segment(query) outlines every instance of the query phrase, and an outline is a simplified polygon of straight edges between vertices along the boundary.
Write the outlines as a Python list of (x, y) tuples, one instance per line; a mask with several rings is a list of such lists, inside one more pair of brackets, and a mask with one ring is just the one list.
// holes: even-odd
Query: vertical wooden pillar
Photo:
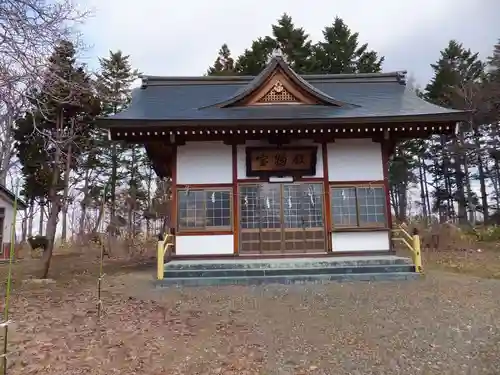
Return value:
[(171, 170), (171, 218), (170, 227), (174, 229), (173, 233), (174, 235), (172, 240), (174, 252), (176, 247), (176, 235), (178, 226), (177, 223), (177, 206), (178, 202), (177, 195), (177, 145), (172, 145)]
[(386, 142), (382, 142), (382, 152), (383, 174), (384, 182), (386, 198), (386, 202), (387, 220), (389, 228), (392, 228), (392, 214), (390, 198), (389, 170), (389, 152), (390, 154), (389, 144)]
[(389, 231), (388, 230), (389, 244), (389, 250), (394, 252), (394, 247), (392, 241), (392, 231), (393, 225), (391, 204), (390, 197), (389, 171), (389, 157), (391, 144), (387, 140), (381, 141), (382, 165), (383, 171), (384, 187), (386, 199), (386, 207), (387, 223)]
[(237, 154), (237, 145), (233, 143), (232, 148), (232, 168), (233, 198), (232, 202), (233, 220), (233, 251), (236, 256), (238, 254), (239, 244), (239, 209), (238, 188), (237, 179), (238, 181), (237, 170), (237, 165), (238, 161)]
[(324, 207), (325, 222), (326, 232), (326, 238), (327, 252), (333, 252), (332, 235), (332, 223), (331, 210), (330, 189), (328, 169), (328, 158), (327, 143), (323, 142), (321, 145), (322, 156), (323, 162), (323, 172)]

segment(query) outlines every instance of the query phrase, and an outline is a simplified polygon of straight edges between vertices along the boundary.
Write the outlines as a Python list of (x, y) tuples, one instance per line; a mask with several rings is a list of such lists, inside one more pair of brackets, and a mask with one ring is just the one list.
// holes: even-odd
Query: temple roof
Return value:
[[(279, 57), (274, 57), (262, 72), (257, 76), (160, 77), (156, 76), (142, 76), (143, 85), (133, 91), (131, 104), (128, 109), (113, 116), (97, 120), (104, 126), (113, 128), (131, 126), (147, 122), (149, 126), (176, 126), (188, 124), (242, 122), (263, 121), (282, 121), (326, 123), (425, 122), (453, 122), (465, 120), (467, 111), (448, 109), (428, 103), (405, 87), (405, 72), (356, 74), (298, 75)], [(264, 103), (265, 105), (248, 105), (249, 98), (265, 85), (279, 73), (290, 92), (302, 93), (304, 101), (300, 103)]]
[(318, 89), (292, 70), (282, 57), (276, 55), (260, 74), (255, 77), (251, 77), (251, 81), (235, 93), (230, 97), (223, 101), (207, 107), (216, 106), (227, 108), (243, 100), (255, 92), (270, 79), (278, 70), (293, 82), (293, 83), (318, 100), (318, 104), (329, 105), (340, 107), (348, 106), (350, 104), (339, 101)]

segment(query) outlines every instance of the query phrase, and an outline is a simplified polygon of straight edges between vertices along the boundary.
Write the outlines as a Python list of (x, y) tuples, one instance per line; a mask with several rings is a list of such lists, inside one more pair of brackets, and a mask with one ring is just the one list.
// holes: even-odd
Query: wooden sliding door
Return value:
[(284, 184), (258, 183), (256, 184), (241, 184), (239, 188), (240, 232), (240, 244), (239, 253), (243, 255), (257, 254), (274, 255), (311, 253), (326, 252), (326, 234), (324, 221), (323, 183), (298, 183)]

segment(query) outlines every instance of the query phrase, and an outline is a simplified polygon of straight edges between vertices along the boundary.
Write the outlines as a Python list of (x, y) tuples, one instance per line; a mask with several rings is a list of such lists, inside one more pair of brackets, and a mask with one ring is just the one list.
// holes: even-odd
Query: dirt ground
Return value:
[[(102, 300), (105, 314), (99, 321), (96, 316), (98, 264), (95, 259), (61, 256), (54, 259), (52, 276), (56, 283), (42, 285), (21, 281), (37, 271), (38, 263), (28, 261), (15, 265), (16, 280), (11, 311), (9, 374), (163, 374), (397, 374), (497, 374), (500, 367), (500, 281), (438, 271), (442, 265), (438, 262), (422, 281), (343, 283), (287, 286), (153, 289), (151, 283), (155, 265), (132, 265), (126, 262), (114, 261), (107, 265)], [(4, 279), (6, 265), (0, 265), (0, 279)], [(489, 264), (492, 258), (484, 258)]]
[(428, 251), (423, 253), (423, 258), (424, 266), (430, 270), (440, 270), (457, 273), (477, 276), (487, 278), (500, 279), (500, 249), (490, 249), (480, 246), (479, 249), (470, 250), (448, 251)]

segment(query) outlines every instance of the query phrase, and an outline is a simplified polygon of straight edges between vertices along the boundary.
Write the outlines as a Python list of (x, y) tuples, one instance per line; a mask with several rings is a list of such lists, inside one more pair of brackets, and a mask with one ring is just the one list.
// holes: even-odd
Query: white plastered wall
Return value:
[(177, 148), (176, 179), (176, 184), (214, 184), (233, 183), (232, 168), (232, 146), (223, 144), (222, 142), (191, 142)]
[(181, 235), (176, 237), (176, 255), (218, 255), (233, 254), (234, 242), (234, 236), (231, 234), (223, 235), (205, 235), (197, 236), (193, 235), (183, 236)]
[[(177, 148), (176, 177), (176, 183), (181, 185), (198, 184), (227, 184), (233, 182), (232, 163), (232, 147), (221, 142), (191, 142)], [(183, 235), (178, 233), (175, 240), (176, 252), (177, 255), (221, 255), (234, 253), (233, 234), (215, 235)]]
[(4, 194), (0, 194), (0, 207), (3, 207), (5, 211), (4, 216), (2, 231), (2, 242), (0, 250), (0, 258), (3, 254), (4, 248), (4, 244), (11, 242), (12, 229), (12, 225), (14, 218), (14, 214), (13, 205), (11, 201), (4, 196)]
[(330, 182), (340, 181), (344, 182), (349, 181), (366, 181), (377, 180), (379, 181), (384, 179), (382, 152), (381, 144), (374, 142), (370, 139), (338, 139), (333, 143), (327, 144), (328, 164), (328, 176)]
[[(329, 181), (334, 182), (365, 181), (379, 181), (384, 180), (383, 161), (381, 144), (374, 142), (370, 139), (338, 139), (333, 143), (327, 144), (328, 166), (328, 173)], [(372, 232), (332, 232), (332, 248), (334, 252), (363, 251), (386, 251), (390, 249), (390, 241), (388, 231), (374, 231)]]
[(333, 252), (378, 251), (386, 251), (390, 249), (389, 239), (389, 235), (387, 231), (375, 231), (371, 232), (332, 232), (332, 244)]

